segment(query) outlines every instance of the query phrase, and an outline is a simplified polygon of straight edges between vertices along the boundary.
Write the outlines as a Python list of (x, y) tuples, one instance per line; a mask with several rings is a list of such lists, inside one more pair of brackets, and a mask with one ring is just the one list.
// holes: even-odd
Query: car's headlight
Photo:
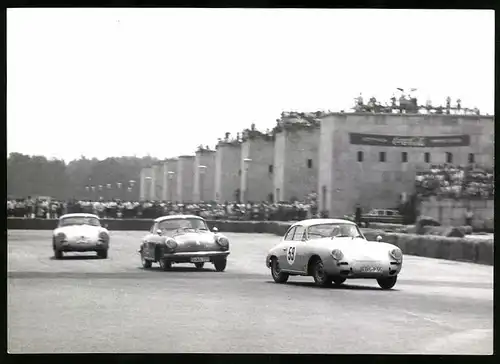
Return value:
[(228, 248), (229, 244), (229, 240), (227, 238), (223, 237), (218, 237), (217, 239), (217, 243), (223, 248)]
[(99, 235), (99, 241), (108, 241), (109, 239), (109, 235), (105, 232), (100, 232)]
[(168, 248), (174, 250), (178, 245), (174, 239), (167, 239), (165, 243)]
[(332, 257), (336, 260), (338, 261), (342, 260), (344, 256), (340, 249), (334, 249), (331, 253)]
[(60, 242), (66, 242), (67, 240), (67, 238), (65, 234), (61, 232), (62, 233), (58, 233), (56, 237), (56, 240)]
[(402, 259), (402, 253), (400, 249), (393, 249), (389, 251), (389, 255), (397, 261), (401, 261)]

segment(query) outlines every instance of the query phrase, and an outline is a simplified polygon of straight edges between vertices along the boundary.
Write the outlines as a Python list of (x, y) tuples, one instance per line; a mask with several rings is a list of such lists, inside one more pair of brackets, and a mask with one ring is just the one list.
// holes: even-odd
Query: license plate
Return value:
[(361, 272), (364, 273), (377, 273), (382, 272), (382, 267), (378, 266), (365, 266), (361, 267)]
[(193, 257), (189, 260), (192, 262), (208, 262), (210, 259), (207, 257)]

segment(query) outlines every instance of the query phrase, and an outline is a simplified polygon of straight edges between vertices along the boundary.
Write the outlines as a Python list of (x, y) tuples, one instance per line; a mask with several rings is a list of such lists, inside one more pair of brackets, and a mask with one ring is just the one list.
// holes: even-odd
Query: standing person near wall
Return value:
[(361, 226), (362, 218), (361, 219), (362, 214), (362, 210), (360, 205), (358, 204), (356, 204), (355, 209), (355, 223), (359, 226)]
[(473, 217), (473, 213), (470, 207), (469, 206), (465, 212), (465, 225), (470, 226), (472, 226)]

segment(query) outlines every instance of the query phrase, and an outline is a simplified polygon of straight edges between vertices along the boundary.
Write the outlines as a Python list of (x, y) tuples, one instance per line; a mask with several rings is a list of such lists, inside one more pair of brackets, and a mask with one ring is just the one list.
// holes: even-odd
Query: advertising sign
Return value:
[(358, 145), (366, 145), (391, 147), (453, 147), (470, 146), (470, 135), (457, 135), (435, 136), (400, 136), (388, 135), (370, 134), (350, 133), (350, 143)]

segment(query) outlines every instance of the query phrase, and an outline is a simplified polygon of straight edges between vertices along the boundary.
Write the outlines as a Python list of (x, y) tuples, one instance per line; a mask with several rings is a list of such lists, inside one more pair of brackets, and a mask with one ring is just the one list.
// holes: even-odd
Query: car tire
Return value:
[(289, 278), (289, 274), (281, 271), (279, 267), (279, 263), (277, 258), (273, 257), (271, 261), (271, 273), (274, 281), (281, 284), (287, 282)]
[(108, 257), (108, 250), (101, 250), (97, 251), (97, 254), (99, 258), (103, 259), (107, 259)]
[(393, 288), (397, 281), (397, 276), (393, 276), (389, 277), (378, 278), (377, 281), (377, 282), (382, 289), (387, 290)]
[(152, 262), (149, 260), (145, 259), (145, 258), (141, 253), (141, 261), (143, 268), (148, 269), (152, 267)]
[(197, 269), (201, 269), (203, 268), (205, 263), (203, 262), (199, 262), (195, 263), (196, 270)]
[(227, 263), (227, 259), (225, 258), (221, 258), (223, 259), (215, 259), (213, 263), (215, 268), (217, 272), (222, 272), (225, 270)]
[(167, 271), (171, 269), (172, 267), (172, 262), (168, 260), (164, 259), (160, 259), (159, 261), (160, 267), (163, 271)]
[(335, 278), (333, 279), (333, 283), (338, 286), (342, 285), (346, 280), (346, 278), (338, 277), (340, 278)]
[(63, 252), (61, 250), (55, 249), (54, 251), (54, 255), (55, 259), (62, 259), (63, 257)]
[(324, 266), (322, 261), (319, 257), (318, 259), (314, 261), (313, 266), (312, 274), (314, 279), (315, 284), (318, 286), (327, 286), (331, 284), (332, 280), (332, 278), (328, 276), (324, 270)]

